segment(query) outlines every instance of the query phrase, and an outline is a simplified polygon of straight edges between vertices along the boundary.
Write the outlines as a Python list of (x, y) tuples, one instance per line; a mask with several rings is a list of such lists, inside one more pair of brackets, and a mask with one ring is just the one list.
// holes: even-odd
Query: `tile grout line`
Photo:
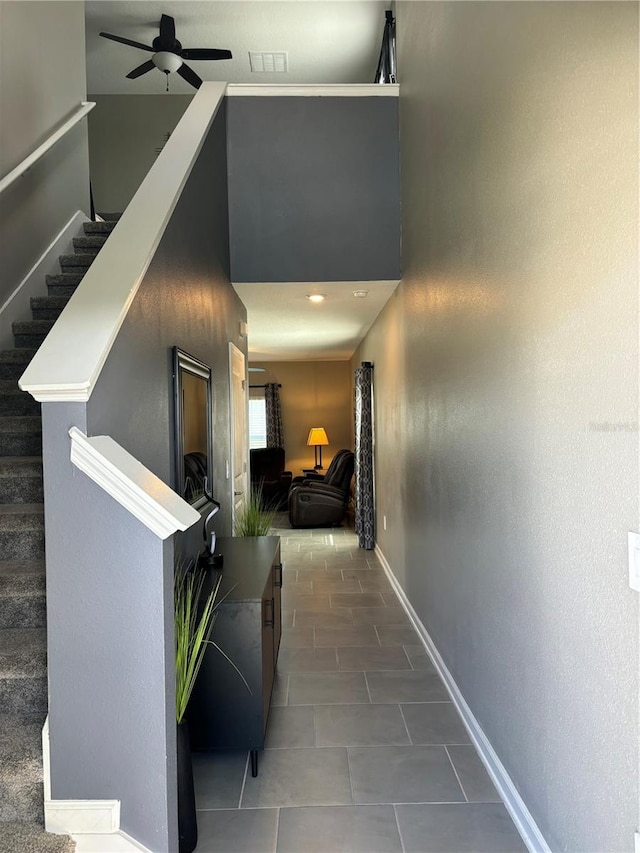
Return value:
[(239, 811), (242, 807), (242, 801), (244, 794), (245, 787), (247, 775), (249, 761), (249, 757), (250, 753), (247, 752), (245, 763), (243, 778), (237, 808)]
[(405, 847), (400, 826), (400, 824), (397, 812), (397, 804), (392, 804), (393, 811), (399, 838), (401, 846), (402, 853), (405, 853)]
[(404, 715), (401, 702), (397, 704), (406, 730), (409, 741), (412, 746), (415, 746), (413, 740), (409, 731), (405, 716)]
[(447, 745), (443, 745), (448, 758), (460, 787), (466, 802), (469, 803), (469, 800), (466, 793), (452, 759), (448, 749)]

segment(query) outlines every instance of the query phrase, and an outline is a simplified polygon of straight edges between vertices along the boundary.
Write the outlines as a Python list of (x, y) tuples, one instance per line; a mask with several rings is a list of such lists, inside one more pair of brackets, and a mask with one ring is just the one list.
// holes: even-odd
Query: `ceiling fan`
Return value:
[(184, 59), (199, 60), (215, 60), (232, 59), (232, 54), (230, 50), (207, 48), (183, 48), (180, 42), (176, 39), (174, 17), (162, 14), (159, 27), (159, 36), (155, 37), (150, 46), (119, 36), (103, 32), (98, 33), (102, 37), (143, 50), (154, 53), (152, 58), (138, 66), (125, 76), (130, 79), (134, 79), (156, 68), (167, 75), (167, 91), (169, 73), (176, 72), (191, 85), (198, 89), (203, 81), (189, 66), (184, 63)]

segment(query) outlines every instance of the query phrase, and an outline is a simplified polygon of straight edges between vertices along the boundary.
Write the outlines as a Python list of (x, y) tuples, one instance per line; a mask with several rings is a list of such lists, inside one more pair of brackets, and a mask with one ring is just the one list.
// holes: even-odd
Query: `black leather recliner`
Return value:
[(255, 448), (250, 450), (250, 477), (251, 485), (254, 490), (260, 489), (263, 508), (281, 509), (286, 508), (288, 495), (292, 480), (292, 472), (284, 470), (285, 462), (285, 453), (284, 448)]
[(354, 455), (352, 451), (344, 449), (339, 451), (334, 457), (324, 477), (314, 476), (294, 479), (289, 494), (289, 520), (292, 527), (320, 527), (338, 524), (343, 520), (348, 504), (350, 492), (350, 485), (354, 469)]

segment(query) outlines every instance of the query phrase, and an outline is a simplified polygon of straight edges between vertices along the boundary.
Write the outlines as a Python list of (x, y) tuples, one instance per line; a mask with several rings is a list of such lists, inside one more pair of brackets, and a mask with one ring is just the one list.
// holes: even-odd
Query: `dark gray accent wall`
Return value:
[(196, 553), (202, 546), (200, 525), (163, 543), (70, 463), (68, 429), (73, 423), (90, 435), (108, 434), (158, 476), (173, 485), (173, 387), (170, 350), (175, 344), (212, 366), (214, 385), (214, 492), (223, 504), (215, 524), (219, 534), (230, 534), (230, 482), (226, 480), (225, 462), (229, 455), (229, 394), (228, 341), (247, 349), (238, 332), (246, 313), (228, 279), (225, 115), (221, 109), (87, 404), (46, 404), (44, 427), (52, 795), (57, 799), (121, 799), (121, 828), (155, 852), (172, 853), (177, 849), (173, 645), (173, 582), (174, 551)]
[(387, 97), (229, 97), (228, 106), (229, 219), (230, 223), (231, 275), (233, 282), (380, 280), (400, 278), (400, 223), (398, 98)]

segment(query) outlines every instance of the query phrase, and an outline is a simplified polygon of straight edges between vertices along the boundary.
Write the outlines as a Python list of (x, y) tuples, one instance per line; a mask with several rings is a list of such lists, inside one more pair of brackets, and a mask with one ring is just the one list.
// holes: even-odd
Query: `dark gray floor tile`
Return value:
[(407, 704), (401, 706), (403, 714), (413, 744), (469, 744), (470, 741), (465, 728), (451, 702), (432, 702), (423, 704)]
[(416, 644), (418, 641), (418, 637), (414, 628), (410, 625), (403, 625), (399, 626), (389, 625), (381, 625), (377, 628), (377, 632), (380, 639), (380, 643), (384, 646), (391, 646), (411, 644)]
[(405, 651), (414, 670), (424, 670), (434, 672), (436, 671), (434, 666), (423, 645), (409, 645), (404, 645)]
[(369, 672), (366, 676), (373, 703), (379, 703), (392, 702), (396, 703), (413, 702), (447, 701), (449, 697), (443, 683), (437, 674), (429, 672), (415, 671), (390, 671), (386, 672)]
[(342, 566), (342, 574), (345, 579), (354, 579), (361, 581), (373, 582), (377, 580), (388, 582), (387, 576), (381, 568), (373, 568), (366, 564)]
[(352, 612), (354, 624), (393, 625), (410, 625), (409, 621), (403, 609), (399, 607), (390, 607), (382, 606), (380, 607), (362, 607), (354, 608)]
[(411, 666), (403, 648), (399, 646), (392, 646), (388, 647), (346, 647), (338, 649), (339, 670), (344, 671), (406, 670), (410, 670)]
[(242, 808), (302, 806), (309, 805), (341, 805), (352, 804), (350, 781), (346, 750), (341, 748), (320, 749), (280, 749), (266, 750), (260, 755), (259, 774), (257, 778), (247, 777), (242, 799)]
[(294, 648), (292, 649), (281, 649), (278, 657), (277, 670), (281, 673), (292, 673), (326, 671), (336, 671), (338, 667), (336, 650), (332, 648)]
[(314, 579), (313, 583), (313, 592), (322, 594), (335, 593), (344, 593), (349, 594), (361, 592), (360, 583), (355, 580), (333, 579), (323, 580)]
[(377, 592), (371, 592), (367, 593), (361, 592), (355, 593), (331, 593), (331, 607), (344, 607), (359, 608), (366, 607), (368, 608), (381, 606), (384, 602), (381, 594)]
[(316, 594), (312, 593), (302, 594), (295, 593), (291, 594), (283, 593), (282, 598), (282, 607), (286, 610), (327, 610), (331, 605), (329, 594)]
[(447, 749), (466, 796), (470, 802), (482, 802), (489, 803), (502, 802), (474, 747), (470, 745), (462, 745), (458, 746), (450, 745)]
[(355, 804), (386, 803), (464, 802), (465, 798), (451, 766), (446, 750), (441, 746), (382, 746), (378, 747), (357, 747), (348, 749), (353, 795)]
[(289, 611), (283, 610), (281, 615), (282, 623), (282, 630), (284, 630), (293, 627), (294, 621), (294, 610)]
[(375, 570), (369, 570), (368, 573), (369, 577), (360, 577), (358, 581), (363, 592), (373, 592), (390, 593), (392, 590), (391, 584), (385, 575)]
[(298, 594), (311, 594), (313, 591), (311, 580), (291, 581), (287, 581), (285, 573), (285, 583), (283, 583), (283, 588), (282, 593), (284, 597), (285, 594), (289, 595)]
[(274, 677), (274, 682), (272, 690), (271, 702), (271, 706), (274, 707), (287, 705), (288, 697), (288, 684), (289, 676), (285, 674), (278, 674), (277, 671)]
[(198, 828), (198, 841), (196, 853), (274, 853), (276, 846), (276, 837), (278, 821), (278, 809), (242, 809), (244, 810), (197, 812)]
[(315, 707), (315, 722), (316, 742), (317, 746), (362, 746), (385, 745), (404, 745), (410, 743), (401, 713), (397, 705), (374, 705), (358, 704), (356, 705), (320, 705)]
[(288, 705), (342, 704), (369, 703), (369, 695), (363, 673), (348, 672), (295, 674), (289, 676), (290, 683)]
[(285, 707), (272, 707), (269, 716), (265, 748), (284, 748), (311, 747), (315, 746), (314, 711), (313, 706), (289, 706)]
[(362, 626), (354, 626), (320, 627), (315, 628), (315, 644), (317, 647), (326, 646), (338, 647), (351, 646), (366, 646), (379, 647), (379, 642), (375, 627), (368, 625)]
[(323, 610), (295, 610), (295, 627), (302, 627), (316, 626), (323, 627), (345, 625), (353, 625), (351, 610), (344, 608), (330, 608)]
[(470, 804), (409, 805), (397, 805), (396, 810), (405, 853), (526, 853), (526, 846), (517, 832), (503, 804)]
[(287, 808), (280, 811), (277, 847), (277, 853), (353, 853), (401, 853), (402, 849), (393, 806), (378, 806), (358, 806)]
[(309, 562), (304, 566), (298, 566), (298, 582), (321, 580), (334, 580), (338, 581), (342, 579), (342, 573), (337, 569), (332, 568), (327, 569), (323, 566), (319, 566), (314, 563)]
[(299, 627), (297, 628), (289, 628), (283, 631), (281, 638), (281, 643), (280, 648), (285, 649), (313, 647), (315, 643), (314, 632), (314, 627)]
[(206, 752), (193, 752), (192, 758), (196, 799), (196, 808), (201, 809), (217, 809), (238, 808), (247, 761), (247, 750), (228, 752), (224, 751)]

